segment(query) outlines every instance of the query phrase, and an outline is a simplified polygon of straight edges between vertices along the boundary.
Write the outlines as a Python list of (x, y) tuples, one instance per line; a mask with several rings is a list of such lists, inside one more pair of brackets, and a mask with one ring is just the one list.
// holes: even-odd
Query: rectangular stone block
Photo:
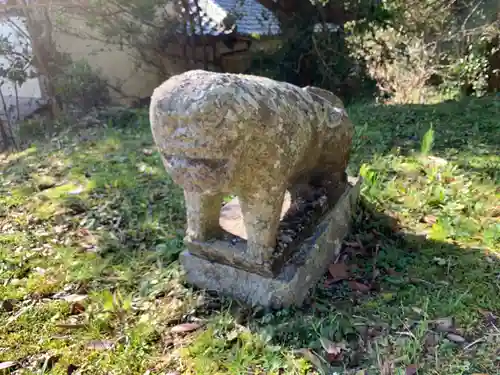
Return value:
[[(302, 304), (310, 289), (315, 285), (338, 255), (340, 251), (342, 242), (349, 230), (353, 213), (355, 212), (360, 191), (361, 178), (350, 178), (345, 192), (316, 227), (313, 234), (299, 244), (298, 249), (284, 265), (275, 277), (264, 275), (227, 264), (226, 259), (230, 254), (231, 249), (227, 244), (219, 245), (215, 242), (211, 243), (210, 257), (197, 255), (188, 249), (180, 255), (180, 260), (185, 272), (187, 281), (203, 289), (214, 291), (252, 305), (260, 305), (273, 308), (279, 308)], [(222, 262), (218, 261), (216, 255), (219, 247), (220, 253)]]
[[(187, 249), (191, 254), (199, 257), (238, 268), (267, 277), (273, 277), (278, 275), (281, 270), (282, 262), (277, 258), (271, 268), (262, 267), (262, 265), (255, 264), (247, 251), (247, 235), (238, 197), (234, 198), (222, 207), (220, 214), (219, 223), (225, 234), (224, 240), (196, 241), (198, 240), (183, 239)], [(284, 217), (291, 205), (291, 197), (287, 191), (283, 204), (280, 219)]]

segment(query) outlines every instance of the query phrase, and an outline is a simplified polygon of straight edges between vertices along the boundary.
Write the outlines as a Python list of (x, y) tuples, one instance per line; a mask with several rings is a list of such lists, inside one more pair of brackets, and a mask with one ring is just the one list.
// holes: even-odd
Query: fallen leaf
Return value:
[(467, 340), (461, 336), (457, 334), (452, 333), (448, 333), (446, 337), (451, 341), (455, 342), (456, 343), (463, 343)]
[(73, 294), (69, 295), (62, 297), (62, 299), (68, 302), (80, 302), (84, 300), (89, 297), (87, 295), (77, 294)]
[(485, 321), (489, 324), (495, 324), (499, 318), (496, 316), (491, 312), (487, 310), (484, 310), (480, 308), (478, 310), (485, 319)]
[(333, 278), (332, 282), (335, 282), (347, 279), (349, 276), (347, 270), (346, 264), (344, 263), (334, 263), (336, 264), (331, 264), (328, 269), (329, 269), (329, 273), (332, 277)]
[(88, 349), (97, 350), (108, 350), (113, 348), (114, 346), (114, 342), (109, 340), (95, 340), (88, 342), (86, 346)]
[(358, 291), (364, 293), (368, 292), (370, 289), (370, 287), (362, 283), (361, 283), (354, 281), (349, 281), (348, 284), (350, 288), (354, 291)]
[[(9, 373), (15, 369), (18, 365), (18, 363), (13, 361), (7, 361), (5, 362), (1, 362), (0, 365), (0, 373), (5, 373), (5, 374)], [(6, 370), (8, 371), (5, 371)]]
[(76, 302), (72, 304), (71, 305), (70, 310), (70, 314), (73, 315), (77, 315), (82, 313), (85, 311), (85, 307), (80, 303)]
[(405, 375), (414, 375), (416, 374), (418, 369), (417, 365), (413, 364), (407, 366), (405, 371)]
[(181, 333), (190, 332), (196, 330), (201, 327), (201, 325), (197, 323), (183, 323), (173, 327), (171, 330), (172, 333)]
[(337, 344), (326, 338), (320, 336), (320, 340), (321, 344), (325, 351), (329, 354), (337, 355), (341, 353), (342, 351), (346, 349), (345, 344), (341, 343), (342, 344)]
[(432, 215), (427, 215), (422, 218), (422, 222), (429, 224), (434, 224), (438, 221), (437, 220), (436, 216)]

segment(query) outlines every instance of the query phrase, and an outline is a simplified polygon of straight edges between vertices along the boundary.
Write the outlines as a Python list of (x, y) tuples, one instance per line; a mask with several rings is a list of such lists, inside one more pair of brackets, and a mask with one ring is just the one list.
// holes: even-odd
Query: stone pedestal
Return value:
[[(348, 186), (338, 201), (323, 217), (316, 226), (312, 235), (296, 245), (297, 249), (290, 258), (276, 273), (275, 278), (249, 271), (256, 267), (245, 261), (245, 231), (241, 216), (237, 214), (237, 200), (230, 202), (222, 209), (220, 221), (222, 227), (240, 238), (229, 240), (221, 240), (204, 242), (186, 243), (187, 249), (179, 256), (189, 282), (203, 289), (215, 291), (252, 305), (260, 305), (273, 308), (279, 308), (302, 304), (309, 291), (322, 276), (338, 255), (344, 238), (349, 230), (352, 216), (356, 208), (361, 182), (361, 178), (350, 178)], [(288, 208), (289, 200), (283, 206), (283, 214)]]

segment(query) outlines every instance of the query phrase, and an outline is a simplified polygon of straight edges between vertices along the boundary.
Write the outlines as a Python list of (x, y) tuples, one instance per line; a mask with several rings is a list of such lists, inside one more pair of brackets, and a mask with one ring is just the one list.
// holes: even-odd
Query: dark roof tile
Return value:
[(229, 34), (233, 32), (244, 35), (276, 35), (280, 33), (279, 23), (274, 14), (256, 0), (198, 0), (197, 2), (199, 9), (197, 11), (196, 0), (188, 0), (189, 7), (189, 12), (195, 24), (193, 28), (195, 34), (214, 35)]

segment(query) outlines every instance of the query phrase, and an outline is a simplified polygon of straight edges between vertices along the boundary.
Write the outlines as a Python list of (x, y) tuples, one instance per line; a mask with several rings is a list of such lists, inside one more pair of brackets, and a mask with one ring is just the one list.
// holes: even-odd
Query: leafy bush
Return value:
[(106, 80), (101, 77), (98, 71), (93, 70), (86, 60), (81, 60), (68, 63), (62, 68), (61, 73), (56, 76), (54, 84), (56, 88), (56, 93), (58, 98), (64, 106), (75, 107), (85, 112), (93, 108), (102, 106), (110, 103), (110, 97)]
[[(320, 9), (317, 14), (313, 15), (311, 20), (310, 15), (296, 15), (293, 21), (281, 25), (284, 42), (274, 51), (267, 51), (256, 54), (248, 71), (253, 74), (257, 74), (303, 86), (310, 85), (321, 87), (332, 91), (347, 101), (361, 93), (369, 93), (374, 91), (374, 81), (367, 75), (364, 61), (357, 59), (352, 53), (351, 46), (346, 42), (347, 32), (341, 27), (322, 21)], [(380, 13), (377, 7), (367, 18), (359, 21), (357, 32), (365, 32), (367, 19), (375, 24), (381, 23), (388, 14), (384, 12)]]
[(460, 1), (442, 0), (389, 0), (384, 5), (392, 15), (390, 27), (375, 27), (368, 33), (353, 34), (349, 40), (355, 48), (357, 58), (366, 61), (370, 75), (376, 80), (380, 90), (396, 102), (421, 102), (432, 93), (455, 95), (460, 93), (482, 95), (488, 90), (495, 90), (491, 79), (496, 70), (491, 57), (498, 51), (499, 21), (492, 19), (488, 9), (488, 1), (478, 3), (465, 0)]
[[(296, 15), (292, 21), (282, 26), (285, 41), (279, 49), (271, 53), (262, 53), (255, 56), (250, 72), (302, 85), (315, 85), (334, 91), (345, 100), (372, 89), (375, 81), (379, 92), (383, 96), (399, 103), (422, 102), (434, 95), (456, 96), (461, 93), (479, 95), (500, 88), (500, 77), (494, 81), (494, 75), (499, 74), (500, 60), (496, 62), (492, 57), (498, 54), (500, 28), (499, 21), (494, 18), (496, 8), (492, 12), (491, 5), (496, 6), (492, 0), (477, 1), (467, 0), (388, 0), (371, 3), (370, 11), (343, 24), (336, 29), (329, 26), (318, 32), (314, 30), (314, 24), (322, 24), (321, 7), (317, 6), (318, 14)], [(355, 5), (345, 2), (348, 11), (355, 11)]]

